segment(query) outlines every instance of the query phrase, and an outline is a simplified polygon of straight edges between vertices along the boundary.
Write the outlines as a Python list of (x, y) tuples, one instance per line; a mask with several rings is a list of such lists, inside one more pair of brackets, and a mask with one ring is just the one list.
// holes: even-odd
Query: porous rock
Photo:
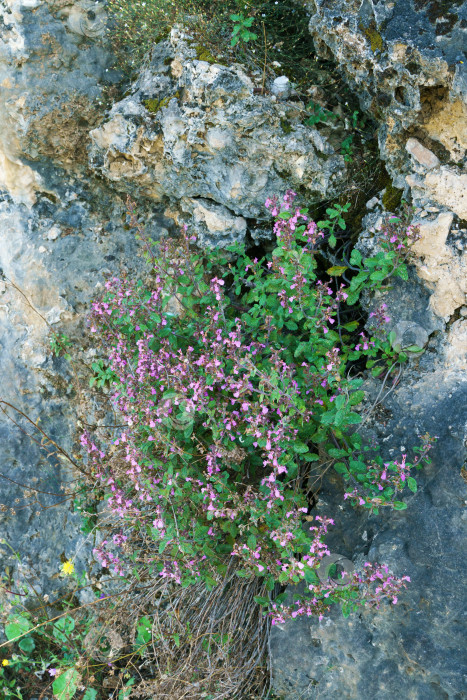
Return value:
[(378, 136), (382, 155), (397, 187), (405, 187), (404, 176), (410, 172), (410, 162), (405, 149), (408, 138), (416, 138), (445, 162), (450, 161), (462, 169), (465, 160), (467, 144), (467, 64), (465, 36), (467, 17), (467, 4), (461, 0), (449, 2), (410, 0), (331, 0), (311, 0), (307, 4), (310, 11), (310, 30), (319, 53), (333, 58), (358, 95), (363, 109), (379, 122)]
[[(198, 60), (193, 42), (176, 27), (168, 40), (154, 47), (151, 59), (126, 98), (113, 106), (106, 121), (91, 132), (90, 164), (93, 168), (117, 187), (144, 195), (156, 202), (190, 201), (195, 209), (194, 200), (201, 199), (198, 211), (210, 206), (219, 213), (219, 206), (230, 209), (230, 217), (265, 218), (264, 202), (267, 197), (291, 187), (310, 199), (328, 197), (336, 193), (345, 171), (344, 161), (318, 133), (295, 117), (286, 134), (283, 125), (288, 103), (277, 104), (268, 96), (254, 94), (253, 83), (239, 65), (226, 66)], [(246, 229), (239, 218), (225, 241), (241, 240)], [(206, 238), (214, 240), (208, 224), (205, 229)], [(292, 103), (289, 109), (297, 115), (297, 104)], [(196, 221), (200, 226), (204, 213)]]
[(437, 314), (446, 320), (465, 303), (466, 253), (460, 239), (467, 216), (467, 64), (466, 48), (467, 3), (460, 0), (449, 2), (410, 0), (368, 0), (334, 1), (312, 0), (307, 4), (311, 13), (310, 28), (318, 52), (336, 61), (345, 78), (358, 95), (362, 106), (377, 122), (380, 153), (396, 187), (403, 189), (418, 211), (413, 222), (420, 225), (421, 238), (414, 250), (418, 257), (416, 264), (420, 276), (434, 293), (429, 302)]

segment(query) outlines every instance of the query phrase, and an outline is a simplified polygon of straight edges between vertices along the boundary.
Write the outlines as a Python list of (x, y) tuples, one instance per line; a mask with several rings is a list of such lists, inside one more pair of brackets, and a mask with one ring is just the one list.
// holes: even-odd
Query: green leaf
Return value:
[(399, 501), (394, 501), (393, 505), (395, 510), (403, 510), (407, 509), (407, 503)]
[(348, 472), (348, 470), (345, 464), (341, 462), (340, 462), (334, 465), (334, 467), (335, 471), (341, 474), (347, 474)]
[(167, 546), (171, 538), (167, 536), (160, 542), (159, 547), (159, 551), (158, 549), (159, 554), (162, 554)]
[(328, 241), (331, 248), (335, 248), (337, 241), (337, 240), (334, 234), (332, 233), (329, 238), (329, 241)]
[(359, 250), (355, 248), (354, 248), (351, 253), (350, 259), (350, 263), (356, 266), (360, 266), (362, 261), (362, 256)]
[(92, 688), (88, 688), (85, 693), (82, 699), (83, 700), (96, 700), (97, 698), (97, 690), (96, 690)]
[(307, 445), (300, 441), (296, 441), (293, 443), (293, 447), (295, 452), (300, 454), (304, 454), (308, 452), (308, 448)]
[(314, 453), (310, 453), (308, 452), (304, 454), (303, 453), (301, 458), (306, 461), (309, 462), (315, 461), (319, 461), (320, 458), (318, 454)]
[(235, 572), (237, 576), (242, 577), (246, 577), (248, 576), (248, 572), (245, 570), (238, 570)]
[(55, 699), (58, 700), (71, 700), (76, 692), (80, 678), (79, 672), (71, 668), (67, 670), (54, 680), (52, 687)]
[(305, 581), (309, 584), (318, 584), (319, 582), (319, 578), (316, 572), (313, 570), (306, 568), (305, 571), (304, 578), (305, 576)]
[(345, 330), (352, 331), (358, 328), (359, 324), (359, 322), (357, 321), (353, 321), (348, 323), (347, 323), (342, 326)]
[(401, 265), (395, 270), (394, 274), (399, 277), (405, 281), (408, 281), (408, 270), (406, 266), (405, 265)]
[(5, 633), (9, 641), (13, 640), (28, 632), (31, 628), (31, 624), (25, 617), (20, 617), (13, 622), (5, 626)]
[(332, 447), (330, 447), (327, 451), (330, 456), (336, 458), (343, 457), (341, 456), (346, 456), (349, 452), (345, 449), (343, 449)]
[(346, 402), (346, 396), (342, 394), (341, 394), (339, 395), (338, 395), (334, 402), (335, 405), (338, 410), (342, 409)]
[(137, 636), (135, 642), (137, 646), (141, 646), (146, 644), (150, 642), (152, 638), (152, 622), (150, 618), (144, 615), (138, 622), (137, 629)]
[(416, 345), (411, 345), (404, 348), (405, 351), (408, 352), (415, 354), (420, 354), (424, 352), (424, 348), (422, 348)]
[(259, 604), (264, 606), (265, 605), (269, 605), (269, 598), (260, 596), (254, 596), (254, 600)]
[(375, 270), (377, 271), (372, 272), (370, 276), (370, 280), (375, 281), (382, 281), (388, 276), (386, 272), (387, 271), (381, 271)]
[(248, 546), (250, 550), (254, 550), (256, 547), (257, 541), (255, 536), (254, 535), (250, 535), (247, 540), (247, 546)]
[(418, 492), (417, 491), (417, 484), (416, 480), (412, 477), (408, 477), (407, 481), (407, 485), (410, 490), (414, 493)]
[(353, 392), (350, 396), (350, 405), (353, 406), (358, 405), (365, 397), (365, 392), (361, 390)]
[(33, 651), (35, 647), (35, 643), (31, 636), (26, 636), (19, 641), (18, 645), (21, 650), (28, 654)]
[(343, 274), (348, 268), (347, 266), (332, 266), (325, 272), (330, 275), (335, 276), (339, 276)]
[(351, 306), (357, 302), (359, 297), (360, 292), (358, 289), (358, 291), (348, 294), (348, 298), (346, 300), (347, 305)]

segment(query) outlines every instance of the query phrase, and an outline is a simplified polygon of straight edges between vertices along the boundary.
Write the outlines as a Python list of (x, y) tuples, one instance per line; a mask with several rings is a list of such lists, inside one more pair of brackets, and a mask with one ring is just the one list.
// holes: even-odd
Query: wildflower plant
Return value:
[[(263, 579), (266, 596), (257, 596), (274, 622), (304, 614), (323, 616), (333, 602), (343, 603), (345, 614), (362, 604), (377, 605), (384, 596), (395, 602), (408, 577), (398, 579), (377, 564), (370, 564), (344, 587), (320, 581), (316, 573), (324, 556), (330, 554), (324, 540), (333, 519), (308, 515), (307, 484), (311, 470), (327, 456), (351, 488), (344, 494), (352, 505), (376, 509), (381, 506), (403, 509), (406, 503), (395, 499), (406, 485), (414, 492), (410, 463), (366, 461), (366, 449), (356, 428), (362, 419), (358, 408), (364, 398), (361, 379), (350, 379), (348, 365), (375, 351), (376, 340), (363, 339), (355, 345), (355, 322), (342, 322), (344, 306), (356, 301), (362, 287), (318, 277), (316, 256), (327, 236), (308, 216), (308, 210), (294, 207), (295, 193), (288, 191), (280, 202), (274, 197), (265, 202), (274, 219), (275, 249), (261, 259), (251, 259), (241, 245), (233, 246), (227, 251), (200, 251), (185, 227), (179, 240), (167, 239), (154, 245), (138, 227), (153, 274), (149, 286), (124, 277), (107, 280), (105, 296), (93, 304), (89, 328), (106, 357), (113, 403), (125, 426), (108, 447), (96, 445), (98, 439), (85, 432), (81, 439), (97, 488), (107, 491), (107, 505), (114, 517), (115, 532), (95, 549), (95, 557), (116, 575), (157, 576), (185, 587), (202, 582), (211, 589), (221, 582), (234, 559), (237, 577)], [(401, 274), (404, 262), (399, 251), (390, 249), (391, 237), (383, 237), (388, 247), (374, 258), (358, 260), (368, 286), (379, 287), (394, 270)], [(283, 586), (305, 582), (308, 597), (293, 610), (283, 609), (281, 599), (273, 596), (277, 583)], [(431, 443), (428, 437), (415, 466), (426, 460)], [(410, 236), (399, 235), (405, 247)], [(138, 221), (130, 204), (133, 225)]]

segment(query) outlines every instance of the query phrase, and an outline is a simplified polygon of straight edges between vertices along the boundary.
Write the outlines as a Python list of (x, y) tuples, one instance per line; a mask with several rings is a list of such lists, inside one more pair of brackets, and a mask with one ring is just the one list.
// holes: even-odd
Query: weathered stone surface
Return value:
[[(0, 4), (1, 31), (0, 38), (0, 124), (0, 184), (20, 201), (33, 202), (36, 190), (42, 187), (36, 164), (45, 158), (50, 158), (72, 170), (78, 168), (83, 161), (89, 129), (98, 122), (103, 111), (103, 89), (117, 79), (117, 74), (111, 68), (111, 54), (101, 41), (94, 41), (88, 37), (83, 22), (80, 34), (70, 27), (70, 18), (84, 12), (85, 3), (74, 4), (59, 0), (55, 2), (11, 0)], [(95, 13), (102, 25), (104, 10), (98, 5)]]
[[(0, 210), (0, 344), (1, 400), (13, 404), (67, 450), (73, 451), (79, 405), (72, 376), (66, 362), (52, 357), (49, 338), (55, 328), (81, 341), (83, 313), (107, 274), (118, 272), (122, 265), (138, 265), (134, 237), (124, 229), (124, 202), (97, 183), (88, 180), (86, 147), (89, 129), (97, 123), (104, 108), (104, 89), (117, 77), (110, 69), (112, 57), (89, 23), (77, 21), (87, 7), (86, 3), (26, 1), (0, 3)], [(69, 496), (76, 475), (69, 470), (67, 462), (53, 457), (47, 460), (40, 446), (41, 436), (32, 424), (11, 408), (7, 411), (16, 424), (0, 413), (0, 513), (2, 537), (22, 556), (22, 565), (16, 568), (10, 549), (1, 547), (0, 570), (9, 565), (15, 584), (31, 579), (38, 591), (51, 593), (61, 585), (58, 576), (62, 556), (75, 559), (78, 571), (89, 564), (92, 542), (86, 542)], [(95, 13), (102, 21), (103, 9), (98, 5)]]
[(439, 166), (439, 159), (428, 149), (423, 146), (417, 139), (409, 138), (406, 144), (406, 149), (415, 159), (418, 163), (429, 169), (431, 169)]
[(467, 66), (466, 48), (467, 3), (459, 0), (450, 3), (414, 0), (372, 1), (313, 0), (308, 4), (312, 13), (310, 28), (319, 51), (336, 59), (347, 80), (358, 92), (363, 108), (377, 119), (380, 151), (396, 186), (410, 194), (417, 211), (414, 223), (420, 223), (421, 239), (414, 249), (419, 258), (416, 264), (419, 275), (434, 292), (430, 300), (431, 308), (445, 321), (466, 302), (466, 255), (463, 223), (467, 218)]
[[(114, 202), (94, 182), (92, 192), (75, 183), (73, 190), (54, 185), (57, 204), (39, 192), (32, 208), (12, 202), (8, 195), (0, 199), (0, 267), (4, 276), (0, 293), (0, 371), (2, 378), (0, 400), (9, 402), (35, 422), (62, 447), (72, 454), (76, 452), (77, 420), (81, 410), (76, 381), (67, 362), (53, 357), (50, 349), (49, 340), (53, 328), (68, 333), (75, 342), (70, 354), (78, 352), (82, 331), (83, 313), (92, 297), (99, 292), (105, 274), (117, 273), (121, 266), (137, 265), (136, 242), (122, 226), (123, 203)], [(73, 511), (70, 495), (77, 475), (67, 462), (53, 457), (48, 460), (39, 445), (42, 435), (16, 411), (6, 408), (7, 412), (17, 424), (12, 423), (4, 413), (0, 415), (0, 502), (4, 507), (0, 513), (1, 535), (22, 556), (22, 566), (13, 574), (16, 582), (30, 578), (38, 591), (51, 593), (60, 586), (58, 575), (62, 557), (74, 558), (78, 571), (88, 567), (93, 543), (80, 532), (79, 518)], [(11, 551), (5, 546), (0, 553), (0, 569), (15, 570)]]
[(334, 59), (359, 96), (364, 110), (372, 114), (379, 123), (379, 139), (381, 152), (397, 187), (404, 187), (404, 176), (410, 172), (410, 163), (405, 147), (408, 138), (415, 138), (444, 161), (451, 160), (461, 167), (466, 155), (467, 136), (465, 116), (467, 112), (467, 65), (465, 33), (467, 18), (467, 4), (462, 0), (450, 2), (411, 0), (363, 0), (309, 0), (308, 5), (311, 14), (310, 29), (319, 52)]
[[(354, 510), (342, 503), (343, 484), (337, 475), (328, 475), (319, 494), (318, 511), (336, 520), (328, 539), (330, 550), (342, 554), (361, 566), (364, 561), (386, 562), (396, 575), (409, 575), (412, 580), (396, 605), (385, 605), (378, 611), (363, 610), (346, 621), (336, 609), (324, 620), (298, 619), (274, 629), (271, 642), (275, 689), (284, 700), (329, 700), (336, 697), (364, 700), (390, 700), (401, 697), (415, 699), (465, 698), (467, 667), (465, 656), (465, 588), (467, 583), (463, 558), (467, 537), (466, 511), (467, 487), (461, 473), (465, 455), (467, 408), (467, 345), (465, 317), (456, 321), (447, 336), (439, 331), (440, 323), (429, 308), (427, 295), (414, 278), (408, 283), (398, 282), (384, 299), (392, 317), (391, 328), (402, 317), (425, 327), (431, 334), (426, 352), (403, 373), (401, 382), (375, 410), (363, 430), (365, 438), (378, 444), (384, 457), (393, 458), (410, 451), (417, 442), (417, 435), (427, 431), (439, 437), (432, 463), (417, 474), (418, 492), (407, 497), (408, 510), (371, 516), (361, 509)], [(371, 379), (362, 386), (368, 392), (365, 411), (371, 407), (381, 389), (380, 382)]]
[[(91, 132), (90, 162), (93, 168), (120, 188), (142, 194), (158, 202), (176, 203), (182, 198), (193, 203), (196, 198), (203, 199), (199, 206), (206, 208), (208, 201), (231, 210), (230, 217), (265, 217), (264, 202), (267, 197), (291, 187), (311, 198), (333, 196), (345, 170), (344, 161), (315, 130), (302, 124), (299, 118), (289, 116), (299, 113), (296, 103), (276, 102), (270, 96), (254, 95), (252, 83), (240, 66), (225, 66), (199, 61), (189, 39), (177, 30), (173, 30), (170, 41), (163, 42), (154, 48), (151, 61), (132, 88), (129, 96), (113, 106), (106, 122)], [(230, 230), (230, 241), (242, 238), (245, 228), (239, 220)], [(284, 129), (284, 120), (290, 120), (290, 128)], [(206, 224), (206, 236), (213, 236)]]

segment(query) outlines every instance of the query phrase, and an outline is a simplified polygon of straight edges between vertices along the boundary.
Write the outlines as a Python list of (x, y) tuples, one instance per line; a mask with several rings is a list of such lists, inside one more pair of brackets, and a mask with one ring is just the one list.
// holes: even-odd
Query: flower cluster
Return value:
[[(87, 432), (80, 438), (95, 485), (107, 492), (107, 506), (116, 524), (112, 542), (105, 540), (93, 550), (97, 560), (120, 576), (125, 576), (132, 542), (138, 543), (140, 565), (153, 574), (186, 586), (202, 578), (209, 586), (221, 580), (229, 563), (235, 561), (240, 576), (263, 576), (267, 588), (307, 581), (309, 599), (288, 611), (275, 603), (269, 611), (274, 621), (310, 614), (322, 616), (332, 602), (343, 602), (343, 594), (320, 582), (314, 573), (328, 550), (324, 540), (332, 519), (317, 517), (305, 531), (302, 519), (309, 509), (305, 486), (311, 463), (319, 458), (312, 445), (345, 445), (352, 455), (361, 448), (359, 437), (344, 430), (362, 419), (351, 408), (361, 400), (360, 379), (349, 379), (346, 369), (354, 341), (344, 344), (339, 312), (348, 295), (344, 285), (316, 277), (316, 251), (323, 237), (304, 209), (294, 208), (295, 192), (288, 191), (281, 202), (274, 196), (265, 205), (275, 217), (276, 249), (262, 260), (248, 258), (244, 250), (237, 249), (237, 262), (213, 252), (208, 262), (194, 246), (185, 228), (179, 240), (160, 241), (156, 250), (146, 246), (154, 270), (149, 286), (123, 278), (108, 279), (104, 297), (93, 302), (90, 329), (105, 356), (113, 405), (124, 428), (112, 436), (111, 445), (103, 450)], [(367, 484), (378, 491), (384, 480), (396, 492), (409, 473), (405, 460), (391, 477), (371, 472)], [(349, 589), (375, 600), (363, 584), (369, 576), (354, 580)], [(383, 590), (393, 591), (402, 580), (392, 578)], [(359, 348), (373, 345), (362, 331)], [(360, 491), (347, 493), (345, 498), (360, 498)], [(120, 548), (119, 557), (108, 548)]]

